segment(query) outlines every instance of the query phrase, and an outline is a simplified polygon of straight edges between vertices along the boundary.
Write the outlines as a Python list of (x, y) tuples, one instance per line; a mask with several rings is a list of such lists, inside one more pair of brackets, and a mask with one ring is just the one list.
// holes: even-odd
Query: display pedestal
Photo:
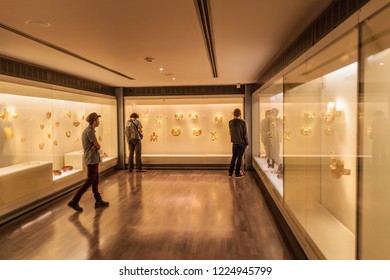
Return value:
[(82, 150), (78, 150), (80, 151), (76, 151), (67, 153), (64, 154), (64, 165), (67, 166), (73, 166), (73, 169), (83, 169), (83, 152)]
[(0, 204), (5, 204), (38, 191), (51, 187), (53, 182), (53, 178), (52, 174), (53, 166), (52, 162), (40, 161), (33, 161), (0, 168)]
[(274, 168), (268, 168), (267, 158), (261, 158), (257, 157), (255, 158), (254, 159), (256, 163), (257, 163), (259, 167), (264, 173), (272, 184), (276, 191), (283, 197), (283, 180), (282, 178), (278, 178), (277, 175), (278, 165), (274, 164)]

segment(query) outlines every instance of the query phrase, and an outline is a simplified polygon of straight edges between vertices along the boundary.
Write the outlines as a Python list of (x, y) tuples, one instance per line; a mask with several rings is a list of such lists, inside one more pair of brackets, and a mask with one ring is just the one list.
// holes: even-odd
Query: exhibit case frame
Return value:
[[(357, 13), (293, 63), (284, 71), (254, 93), (252, 100), (252, 119), (253, 165), (261, 180), (309, 259), (390, 259), (390, 224), (386, 222), (390, 217), (388, 184), (389, 180), (390, 154), (390, 103), (388, 74), (390, 62), (390, 7), (384, 4), (369, 7)], [(272, 119), (265, 124), (266, 111), (277, 107), (282, 128), (276, 130), (271, 128)], [(266, 141), (274, 140), (276, 134), (281, 136), (278, 159), (267, 150)], [(282, 166), (282, 170), (267, 163), (269, 157)]]
[[(143, 127), (144, 137), (142, 141), (142, 161), (144, 165), (163, 167), (167, 166), (171, 167), (202, 166), (226, 167), (230, 162), (231, 156), (231, 144), (228, 123), (233, 117), (234, 108), (239, 108), (243, 111), (243, 95), (219, 95), (217, 96), (190, 96), (132, 97), (125, 97), (125, 123), (129, 118), (130, 114), (134, 112), (140, 115), (139, 119)], [(128, 160), (128, 147), (126, 147), (126, 163)]]
[(89, 113), (96, 112), (102, 116), (100, 124), (96, 131), (98, 139), (102, 147), (101, 156), (100, 173), (117, 165), (118, 161), (117, 126), (117, 103), (115, 97), (77, 90), (66, 89), (38, 83), (21, 81), (18, 79), (0, 76), (0, 148), (1, 152), (0, 163), (0, 217), (6, 219), (8, 215), (53, 195), (60, 193), (86, 179), (86, 167), (83, 161), (81, 138), (82, 132), (88, 125), (85, 119)]

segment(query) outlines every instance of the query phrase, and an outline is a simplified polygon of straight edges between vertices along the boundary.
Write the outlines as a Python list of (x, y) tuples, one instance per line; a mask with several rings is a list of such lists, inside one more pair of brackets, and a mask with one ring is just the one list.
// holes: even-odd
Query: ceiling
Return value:
[[(65, 1), (43, 0), (0, 0), (0, 55), (70, 74), (116, 87), (179, 86), (202, 85), (226, 85), (254, 83), (265, 68), (290, 43), (330, 4), (331, 0), (208, 0), (208, 4), (218, 77), (214, 77), (195, 0), (69, 0)], [(153, 63), (146, 63), (145, 57), (154, 57)]]

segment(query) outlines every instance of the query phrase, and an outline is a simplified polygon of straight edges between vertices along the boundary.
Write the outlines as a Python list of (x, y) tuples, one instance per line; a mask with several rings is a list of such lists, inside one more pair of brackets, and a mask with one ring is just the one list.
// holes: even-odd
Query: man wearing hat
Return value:
[(96, 133), (95, 128), (99, 126), (100, 122), (99, 119), (102, 115), (99, 115), (95, 112), (88, 114), (86, 120), (90, 125), (83, 131), (82, 138), (82, 142), (84, 153), (84, 159), (88, 169), (88, 173), (87, 178), (84, 184), (80, 187), (78, 191), (73, 198), (67, 205), (78, 212), (82, 212), (83, 208), (79, 206), (79, 202), (82, 196), (87, 190), (91, 185), (95, 200), (95, 208), (106, 207), (109, 205), (109, 202), (103, 201), (100, 194), (98, 190), (99, 178), (98, 168), (100, 159), (99, 151), (101, 147), (96, 137)]

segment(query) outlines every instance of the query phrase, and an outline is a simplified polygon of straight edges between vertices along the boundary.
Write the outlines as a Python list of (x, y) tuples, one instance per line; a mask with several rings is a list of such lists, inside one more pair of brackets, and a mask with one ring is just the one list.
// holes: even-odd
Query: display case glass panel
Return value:
[(328, 259), (356, 259), (356, 237), (357, 155), (357, 61), (358, 31), (354, 29), (346, 35), (312, 57), (285, 76), (284, 81), (284, 131), (289, 132), (290, 140), (284, 142), (284, 206), (304, 232), (309, 243), (318, 249), (316, 253)]
[(363, 92), (359, 108), (360, 131), (359, 136), (359, 153), (361, 157), (361, 165), (359, 177), (361, 189), (360, 195), (361, 207), (359, 248), (359, 259), (390, 259), (390, 222), (390, 206), (389, 202), (390, 194), (390, 119), (390, 82), (389, 78), (390, 68), (390, 21), (390, 9), (389, 7), (376, 15), (366, 20), (362, 26), (362, 48), (361, 48)]
[(104, 170), (117, 164), (117, 136), (116, 101), (113, 97), (89, 96), (84, 93), (75, 93), (13, 83), (0, 80), (0, 149), (1, 153), (0, 162), (0, 214), (4, 214), (9, 211), (35, 201), (80, 181), (86, 177), (86, 171), (84, 167), (81, 139), (81, 134), (88, 124), (85, 120), (86, 116), (93, 111), (102, 115), (100, 126), (96, 129), (99, 140), (103, 148), (102, 156), (103, 160), (100, 170)]
[(142, 141), (142, 164), (229, 164), (231, 156), (231, 144), (228, 123), (233, 117), (233, 112), (235, 108), (239, 108), (243, 111), (243, 98), (239, 97), (223, 96), (224, 97), (192, 97), (172, 98), (168, 97), (150, 98), (145, 99), (141, 98), (127, 98), (125, 101), (125, 120), (129, 119), (130, 114), (134, 112), (139, 114), (143, 129), (144, 137)]
[(284, 118), (283, 111), (283, 81), (279, 80), (256, 95), (253, 99), (253, 109), (252, 113), (256, 116), (253, 120), (253, 153), (256, 166), (261, 169), (263, 173), (271, 183), (278, 195), (283, 196), (283, 149), (284, 141), (290, 141), (290, 132), (286, 133), (283, 129), (283, 122)]

